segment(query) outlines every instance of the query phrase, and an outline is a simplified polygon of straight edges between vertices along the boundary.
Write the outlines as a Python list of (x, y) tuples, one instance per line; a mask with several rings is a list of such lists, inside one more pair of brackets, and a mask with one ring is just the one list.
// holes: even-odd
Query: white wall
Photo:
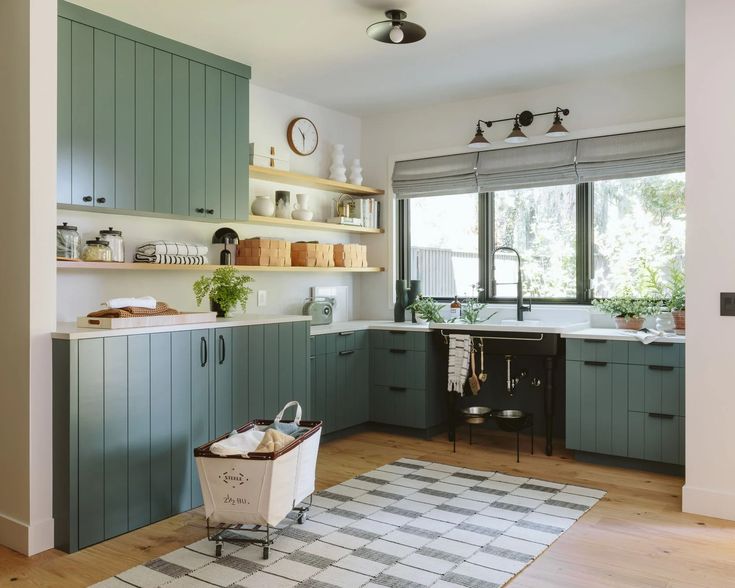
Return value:
[[(732, 420), (735, 409), (731, 366), (735, 352), (735, 317), (719, 317), (719, 292), (735, 292), (735, 239), (732, 234), (735, 205), (731, 187), (734, 156), (735, 118), (730, 114), (735, 100), (735, 79), (721, 70), (722, 63), (735, 53), (735, 38), (732, 33), (732, 24), (735, 20), (735, 4), (730, 0), (688, 0), (686, 7), (687, 196), (687, 319), (686, 482), (683, 495), (683, 506), (685, 511), (735, 520), (735, 449), (731, 438)], [(723, 114), (713, 118), (713, 112)]]
[[(346, 162), (358, 156), (361, 143), (361, 124), (359, 119), (251, 84), (250, 115), (250, 136), (258, 151), (268, 153), (271, 145), (275, 147), (277, 157), (290, 160), (290, 170), (324, 177), (328, 177), (332, 145), (339, 142), (345, 145)], [(211, 246), (212, 233), (221, 226), (231, 226), (242, 237), (271, 236), (297, 240), (319, 240), (323, 242), (350, 242), (356, 240), (347, 233), (296, 230), (236, 223), (223, 224), (143, 217), (138, 216), (58, 210), (58, 220), (78, 226), (83, 239), (93, 238), (101, 228), (112, 226), (123, 231), (128, 261), (132, 261), (135, 246), (154, 239), (173, 239), (209, 244), (211, 248), (210, 261), (217, 264), (221, 246)], [(58, 272), (58, 321), (71, 321), (99, 307), (102, 301), (114, 296), (150, 294), (181, 310), (193, 310), (197, 307), (190, 287), (199, 275), (195, 272), (158, 272), (142, 271), (98, 272), (72, 270)], [(300, 313), (303, 301), (309, 294), (309, 287), (317, 285), (346, 286), (350, 289), (350, 312), (356, 304), (354, 283), (361, 278), (348, 274), (261, 273), (252, 274), (255, 279), (254, 290), (267, 290), (268, 304), (257, 308), (254, 296), (248, 306), (248, 313)], [(315, 153), (307, 157), (296, 156), (287, 145), (285, 132), (289, 121), (296, 116), (305, 116), (314, 122), (319, 132), (319, 144)], [(310, 194), (310, 208), (322, 219), (332, 215), (334, 194), (290, 186), (280, 186), (270, 182), (251, 180), (251, 198), (264, 193), (272, 197), (276, 189), (291, 190), (293, 202), (296, 192)]]
[[(363, 119), (362, 150), (366, 184), (389, 190), (393, 162), (397, 159), (415, 158), (466, 151), (466, 145), (473, 136), (477, 119), (505, 118), (527, 108), (535, 112), (552, 110), (556, 105), (570, 108), (571, 112), (564, 123), (571, 132), (569, 138), (647, 129), (682, 124), (684, 113), (684, 67), (674, 67), (618, 77), (595, 79), (543, 88), (537, 90), (438, 105), (376, 116)], [(384, 274), (365, 276), (360, 283), (361, 293), (360, 315), (366, 319), (389, 316), (393, 285), (396, 276), (390, 271)], [(393, 258), (392, 204), (384, 207), (388, 231), (384, 236), (375, 236), (368, 244), (374, 256), (373, 263), (389, 267)], [(493, 144), (493, 148), (503, 148), (507, 146), (502, 140), (512, 128), (506, 124), (497, 124), (484, 134)], [(532, 142), (549, 140), (540, 137), (550, 125), (551, 119), (546, 117), (538, 120), (526, 132)], [(391, 196), (384, 196), (386, 204), (391, 204)]]
[(0, 450), (0, 542), (28, 555), (42, 551), (53, 545), (53, 524), (51, 509), (51, 342), (48, 334), (55, 325), (55, 286), (54, 247), (56, 140), (56, 0), (4, 0), (0, 5), (0, 172), (0, 191), (3, 207), (3, 229), (0, 233), (0, 245), (6, 253), (1, 259), (0, 272), (3, 279), (3, 298), (9, 306), (0, 343)]

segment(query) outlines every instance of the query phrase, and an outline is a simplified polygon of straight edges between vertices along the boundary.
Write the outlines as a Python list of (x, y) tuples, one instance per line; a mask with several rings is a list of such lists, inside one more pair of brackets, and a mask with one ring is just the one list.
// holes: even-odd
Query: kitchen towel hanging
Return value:
[(472, 345), (470, 336), (462, 334), (451, 334), (449, 337), (448, 362), (448, 390), (463, 395), (464, 384), (468, 375), (468, 367)]

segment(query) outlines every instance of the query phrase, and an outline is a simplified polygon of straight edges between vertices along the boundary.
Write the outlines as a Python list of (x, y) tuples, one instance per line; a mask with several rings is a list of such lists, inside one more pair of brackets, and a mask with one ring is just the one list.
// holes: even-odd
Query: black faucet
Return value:
[[(495, 249), (492, 254), (491, 287), (491, 293), (493, 297), (496, 295), (497, 283), (495, 279), (495, 256), (500, 251), (508, 251), (513, 253), (517, 258), (518, 269), (516, 286), (517, 290), (516, 303), (517, 321), (523, 321), (523, 315), (524, 311), (531, 311), (531, 303), (530, 298), (528, 305), (523, 305), (522, 282), (521, 259), (517, 250), (510, 247), (501, 246)], [(502, 283), (499, 285), (507, 285), (514, 284), (512, 281), (507, 283)]]

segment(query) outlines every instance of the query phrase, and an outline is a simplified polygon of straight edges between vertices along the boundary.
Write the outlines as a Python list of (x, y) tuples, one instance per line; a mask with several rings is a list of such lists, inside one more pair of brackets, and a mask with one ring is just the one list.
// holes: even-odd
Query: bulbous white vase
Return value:
[(351, 166), (350, 173), (350, 183), (357, 185), (362, 185), (363, 180), (361, 163), (359, 159), (354, 159)]
[(340, 144), (334, 144), (332, 152), (332, 163), (330, 167), (330, 174), (329, 179), (341, 182), (347, 182), (346, 172), (346, 168), (344, 165), (344, 145)]
[(268, 196), (261, 195), (256, 197), (251, 206), (251, 211), (254, 215), (272, 217), (274, 214), (276, 206), (274, 201)]

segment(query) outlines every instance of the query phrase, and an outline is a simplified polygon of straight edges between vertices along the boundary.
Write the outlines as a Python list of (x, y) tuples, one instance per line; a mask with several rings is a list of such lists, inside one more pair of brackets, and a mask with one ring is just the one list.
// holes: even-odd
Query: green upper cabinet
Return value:
[(74, 5), (60, 1), (58, 24), (58, 145), (57, 200), (59, 204), (135, 211), (149, 214), (185, 216), (209, 220), (247, 220), (249, 208), (248, 182), (249, 144), (249, 67), (159, 36)]

